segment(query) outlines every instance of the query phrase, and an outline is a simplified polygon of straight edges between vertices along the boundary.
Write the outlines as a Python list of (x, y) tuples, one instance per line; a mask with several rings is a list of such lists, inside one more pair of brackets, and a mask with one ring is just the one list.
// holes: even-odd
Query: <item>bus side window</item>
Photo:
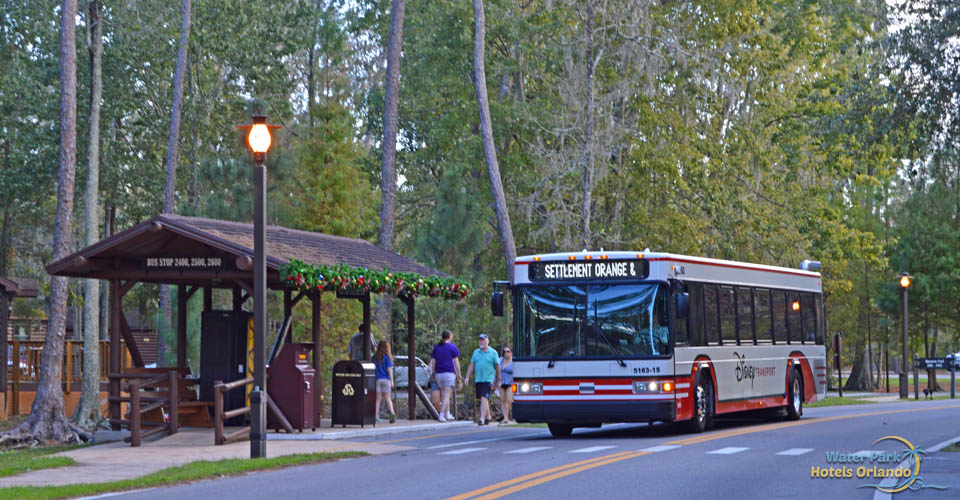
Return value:
[(775, 290), (772, 293), (773, 326), (775, 343), (787, 343), (787, 338), (786, 313), (787, 307), (785, 291)]
[(817, 294), (815, 302), (816, 322), (817, 327), (816, 342), (817, 345), (824, 345), (824, 319), (822, 303), (822, 295)]
[(756, 344), (754, 329), (754, 312), (752, 292), (750, 288), (741, 287), (737, 289), (737, 303), (738, 309), (737, 313), (738, 323), (738, 338), (740, 344)]
[(720, 329), (717, 302), (717, 286), (707, 284), (703, 286), (704, 298), (704, 331), (705, 335), (704, 340), (704, 345), (721, 344), (720, 333)]
[(704, 337), (704, 299), (703, 294), (704, 286), (699, 283), (689, 283), (687, 285), (689, 296), (689, 341), (691, 346), (701, 346), (706, 345)]
[(736, 345), (737, 341), (736, 330), (736, 306), (735, 302), (734, 289), (728, 286), (721, 286), (719, 289), (719, 309), (721, 317), (721, 329), (722, 343), (729, 345)]
[(803, 335), (802, 330), (803, 326), (801, 321), (800, 308), (800, 298), (798, 293), (790, 291), (787, 295), (787, 316), (788, 344), (792, 342), (799, 342)]
[(773, 327), (771, 314), (770, 291), (767, 289), (756, 289), (754, 292), (755, 301), (756, 333), (758, 343), (763, 344), (771, 344), (773, 341)]
[(681, 284), (674, 287), (671, 296), (670, 307), (674, 321), (674, 343), (677, 345), (692, 345), (693, 343), (690, 333), (690, 329), (689, 325), (691, 316), (689, 310), (686, 318), (678, 318), (676, 308), (676, 296), (687, 291), (689, 295), (688, 286)]
[(802, 324), (802, 342), (814, 344), (816, 340), (816, 315), (814, 305), (814, 298), (812, 293), (802, 293), (800, 297)]

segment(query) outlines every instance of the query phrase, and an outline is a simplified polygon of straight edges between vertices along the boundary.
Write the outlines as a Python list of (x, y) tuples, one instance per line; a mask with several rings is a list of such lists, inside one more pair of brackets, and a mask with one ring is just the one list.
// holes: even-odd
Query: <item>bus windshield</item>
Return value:
[(515, 352), (518, 357), (546, 357), (554, 359), (619, 357), (628, 358), (663, 356), (671, 354), (671, 344), (666, 314), (665, 285), (651, 284), (526, 286), (517, 288), (515, 315), (516, 341)]

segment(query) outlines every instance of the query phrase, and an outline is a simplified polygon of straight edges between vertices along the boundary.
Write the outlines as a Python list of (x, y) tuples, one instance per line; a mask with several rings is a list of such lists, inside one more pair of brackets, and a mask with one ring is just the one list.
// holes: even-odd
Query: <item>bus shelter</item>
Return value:
[[(120, 341), (125, 341), (134, 367), (144, 367), (143, 358), (123, 314), (122, 298), (136, 284), (142, 282), (177, 286), (176, 331), (177, 371), (187, 373), (187, 300), (197, 292), (203, 290), (203, 311), (212, 311), (213, 289), (231, 289), (233, 311), (240, 311), (244, 303), (253, 297), (253, 224), (162, 213), (47, 266), (47, 271), (52, 275), (105, 280), (109, 282), (110, 297), (109, 328), (111, 374), (121, 374)], [(437, 296), (434, 289), (423, 289), (423, 282), (452, 281), (443, 273), (362, 240), (272, 226), (266, 228), (267, 290), (283, 293), (283, 328), (277, 344), (283, 343), (294, 307), (306, 298), (311, 303), (311, 329), (314, 348), (313, 365), (317, 394), (324, 394), (324, 375), (321, 371), (323, 336), (321, 330), (321, 297), (324, 291), (335, 291), (337, 296), (362, 302), (365, 358), (369, 359), (370, 303), (372, 293), (391, 293), (408, 307), (408, 360), (415, 359), (414, 313), (416, 296), (422, 295)], [(109, 414), (115, 429), (121, 421), (121, 379), (111, 376)], [(412, 382), (408, 385), (409, 419), (415, 419), (416, 386)], [(315, 401), (316, 422), (320, 422), (324, 413), (324, 401), (318, 396)], [(397, 284), (394, 275), (415, 278), (415, 283)], [(391, 282), (373, 286), (369, 279), (373, 274)], [(456, 283), (458, 297), (466, 295), (467, 286)], [(414, 363), (409, 364), (408, 380), (416, 380)]]
[(8, 365), (9, 359), (8, 335), (11, 304), (15, 298), (34, 298), (38, 296), (39, 285), (36, 280), (24, 278), (0, 277), (0, 368), (0, 385), (3, 389), (0, 393), (0, 420), (6, 420), (7, 410), (7, 401), (6, 394), (9, 386), (8, 381)]

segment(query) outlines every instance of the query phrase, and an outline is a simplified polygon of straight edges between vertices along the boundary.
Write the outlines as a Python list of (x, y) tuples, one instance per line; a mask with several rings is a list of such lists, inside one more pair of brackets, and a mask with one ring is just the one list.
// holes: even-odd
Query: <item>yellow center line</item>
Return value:
[(622, 456), (633, 455), (638, 452), (623, 451), (618, 453), (593, 458), (564, 465), (540, 471), (522, 476), (509, 480), (448, 498), (447, 500), (463, 500), (509, 486), (553, 473), (582, 466), (586, 466), (603, 461), (617, 459)]
[(474, 500), (491, 500), (547, 482), (583, 471), (648, 454), (653, 452), (628, 452), (628, 453), (601, 461), (565, 470), (545, 476), (498, 491), (483, 496), (475, 497)]
[(827, 417), (823, 417), (771, 424), (711, 433), (663, 443), (669, 445), (690, 445), (730, 437), (811, 424), (849, 419), (872, 416), (949, 409), (960, 408), (960, 404), (950, 406), (942, 406), (931, 408), (924, 408), (889, 410), (842, 415)]

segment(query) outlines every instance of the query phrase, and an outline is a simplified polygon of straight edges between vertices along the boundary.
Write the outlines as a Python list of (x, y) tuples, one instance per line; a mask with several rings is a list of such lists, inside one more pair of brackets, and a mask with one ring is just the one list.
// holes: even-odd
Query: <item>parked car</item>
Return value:
[[(408, 385), (408, 365), (409, 367), (408, 357), (404, 355), (396, 355), (393, 360), (394, 364), (394, 374), (397, 388), (406, 388)], [(426, 388), (429, 386), (429, 367), (419, 357), (415, 357), (414, 360), (415, 365), (416, 381), (419, 386)]]

